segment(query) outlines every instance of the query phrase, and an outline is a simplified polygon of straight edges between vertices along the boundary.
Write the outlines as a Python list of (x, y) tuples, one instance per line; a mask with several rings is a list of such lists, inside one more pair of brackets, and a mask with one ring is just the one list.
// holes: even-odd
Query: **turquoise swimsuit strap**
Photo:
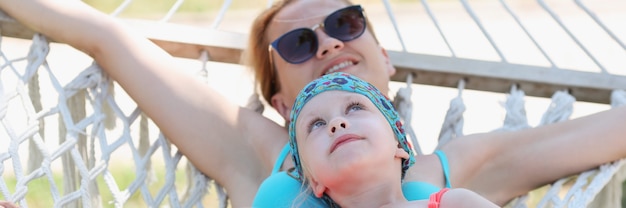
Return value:
[(449, 167), (447, 158), (445, 154), (445, 153), (440, 150), (436, 150), (434, 153), (439, 157), (442, 168), (444, 173), (445, 183), (446, 188), (451, 188), (451, 184), (449, 178)]
[(272, 174), (277, 173), (282, 165), (284, 161), (284, 160), (289, 152), (290, 152), (290, 147), (288, 142), (283, 148), (277, 159), (272, 171)]

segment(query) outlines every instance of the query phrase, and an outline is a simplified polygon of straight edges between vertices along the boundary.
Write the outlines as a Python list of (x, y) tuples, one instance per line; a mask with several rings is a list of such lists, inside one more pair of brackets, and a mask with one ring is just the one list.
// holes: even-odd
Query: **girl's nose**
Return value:
[(339, 129), (344, 129), (348, 128), (348, 124), (347, 120), (346, 120), (342, 118), (337, 118), (332, 121), (329, 129), (331, 131), (328, 133), (332, 134), (336, 133)]

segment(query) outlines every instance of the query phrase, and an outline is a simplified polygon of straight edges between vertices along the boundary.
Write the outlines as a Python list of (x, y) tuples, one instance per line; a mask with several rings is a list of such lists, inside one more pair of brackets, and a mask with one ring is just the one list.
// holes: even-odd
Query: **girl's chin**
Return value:
[[(321, 181), (329, 187), (338, 186), (351, 186), (355, 187), (358, 185), (363, 183), (363, 180), (371, 179), (374, 174), (375, 176), (379, 170), (380, 172), (380, 167), (378, 167), (371, 165), (370, 161), (366, 159), (361, 160), (356, 160), (349, 162), (338, 164), (325, 172), (325, 177), (320, 177)], [(356, 184), (349, 184), (354, 183)]]
[(373, 166), (371, 162), (372, 158), (362, 152), (347, 152), (343, 154), (338, 154), (332, 162), (332, 168), (334, 169), (339, 173), (344, 174), (349, 177), (349, 176), (355, 174), (352, 172), (357, 171), (357, 172), (361, 169), (366, 168), (369, 166)]

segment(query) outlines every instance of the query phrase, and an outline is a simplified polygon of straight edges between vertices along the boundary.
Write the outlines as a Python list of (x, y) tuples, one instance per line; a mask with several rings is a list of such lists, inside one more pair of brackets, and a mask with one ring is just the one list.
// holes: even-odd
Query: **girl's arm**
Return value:
[(504, 132), (473, 135), (455, 140), (447, 145), (442, 149), (449, 155), (453, 187), (465, 187), (477, 192), (498, 204), (503, 205), (513, 198), (540, 186), (564, 177), (578, 173), (618, 159), (626, 157), (626, 129), (624, 125), (626, 118), (626, 106), (576, 119), (515, 132)]
[(144, 37), (137, 34), (117, 20), (79, 1), (11, 0), (0, 0), (0, 8), (23, 24), (47, 36), (55, 41), (66, 43), (90, 55), (130, 95), (139, 106), (160, 128), (167, 137), (203, 172), (227, 188), (233, 203), (246, 202), (240, 205), (249, 205), (260, 183), (269, 173), (273, 161), (280, 149), (287, 141), (287, 133), (283, 128), (259, 114), (230, 103), (216, 92), (194, 78), (179, 72), (170, 55)]

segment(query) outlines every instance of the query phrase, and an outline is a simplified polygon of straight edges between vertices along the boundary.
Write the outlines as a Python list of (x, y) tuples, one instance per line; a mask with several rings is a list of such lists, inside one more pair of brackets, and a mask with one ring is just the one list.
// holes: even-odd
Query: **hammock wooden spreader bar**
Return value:
[[(458, 81), (462, 79), (466, 81), (466, 89), (503, 93), (508, 91), (512, 85), (516, 85), (528, 95), (549, 98), (555, 92), (559, 90), (566, 90), (580, 101), (609, 104), (611, 91), (615, 89), (626, 89), (626, 76), (611, 74), (587, 72), (537, 66), (478, 60), (394, 51), (387, 51), (398, 72), (391, 80), (402, 82), (406, 80), (409, 73), (414, 74), (413, 83), (456, 88)], [(238, 64), (243, 50), (246, 46), (247, 38), (246, 34), (194, 27), (177, 24), (136, 20), (125, 21), (145, 34), (145, 36), (174, 56), (183, 58), (198, 59), (205, 50), (208, 54), (211, 61)], [(3, 36), (31, 39), (34, 33), (28, 29), (18, 24), (11, 18), (0, 12), (0, 28)]]
[(405, 80), (408, 73), (414, 73), (414, 83), (456, 88), (458, 81), (462, 79), (466, 81), (465, 89), (469, 89), (502, 93), (508, 91), (512, 85), (516, 85), (528, 95), (549, 98), (557, 91), (566, 90), (580, 101), (609, 104), (612, 90), (617, 89), (626, 89), (626, 76), (588, 72), (536, 66), (456, 58), (401, 52), (388, 51), (389, 55), (398, 71), (392, 80), (399, 81)]

